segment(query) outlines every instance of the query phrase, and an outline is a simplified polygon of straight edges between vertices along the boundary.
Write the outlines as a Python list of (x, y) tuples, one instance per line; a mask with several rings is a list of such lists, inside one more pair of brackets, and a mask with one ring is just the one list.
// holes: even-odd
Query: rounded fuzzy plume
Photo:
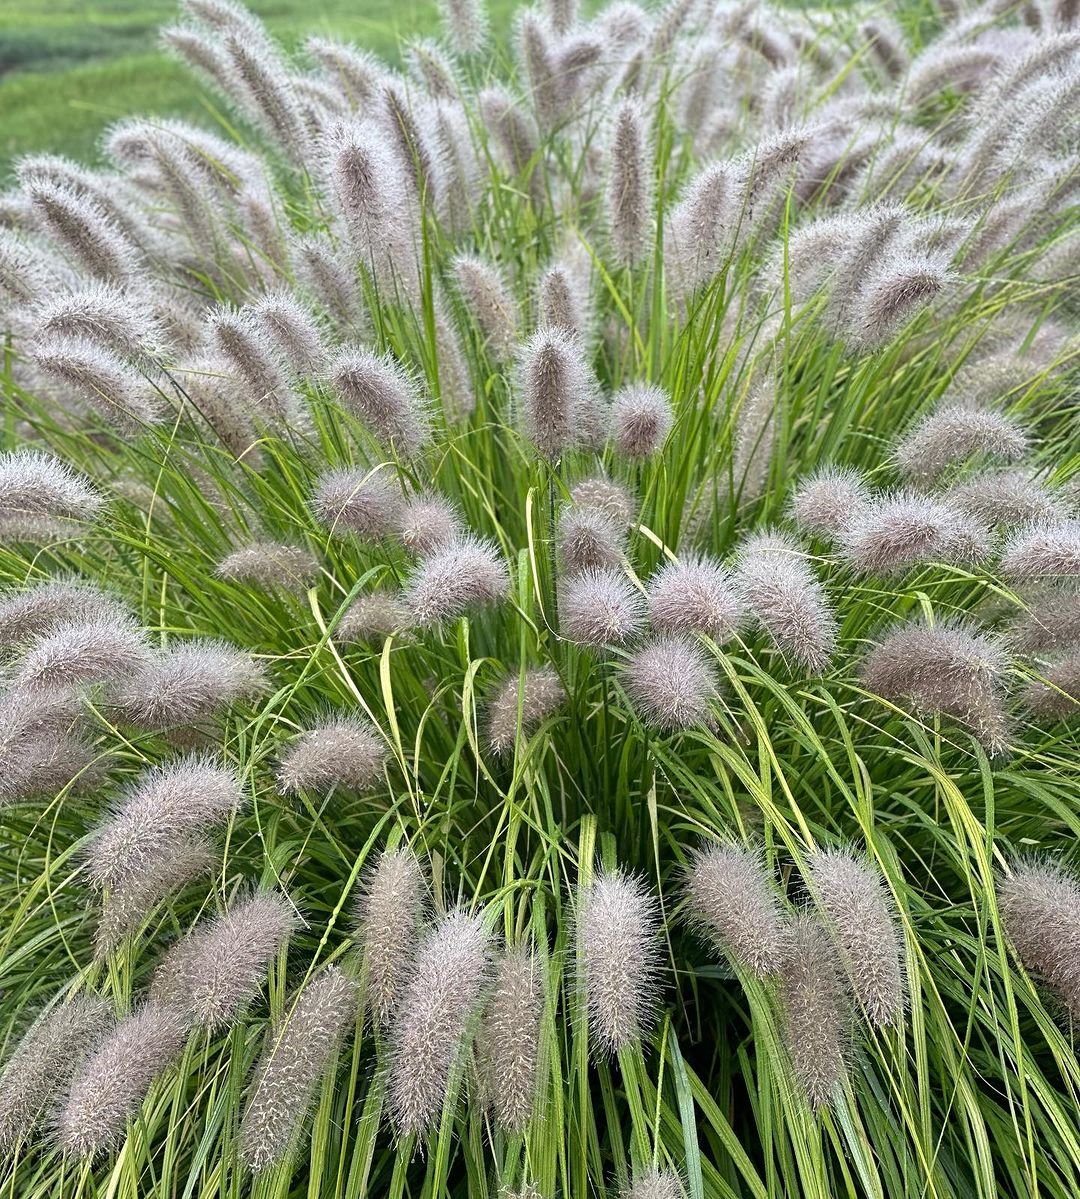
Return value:
[(403, 501), (400, 488), (385, 472), (372, 473), (356, 469), (343, 468), (325, 473), (318, 481), (311, 505), (317, 518), (334, 535), (352, 534), (366, 540), (377, 540), (390, 536), (399, 518)]
[(1005, 546), (1001, 560), (1001, 569), (1006, 577), (1015, 582), (1058, 577), (1071, 579), (1080, 576), (1080, 521), (1064, 521), (1029, 526), (1016, 533)]
[(573, 506), (563, 509), (559, 516), (556, 537), (560, 568), (563, 578), (581, 574), (588, 570), (604, 570), (618, 567), (622, 562), (625, 543), (625, 531), (612, 518), (599, 509)]
[(1041, 679), (1032, 682), (1024, 689), (1023, 700), (1027, 708), (1038, 717), (1053, 719), (1065, 719), (1080, 714), (1080, 649), (1073, 649), (1040, 668)]
[(610, 164), (607, 197), (609, 238), (613, 260), (621, 266), (631, 267), (640, 262), (648, 252), (653, 204), (653, 184), (644, 117), (639, 103), (633, 98), (621, 101), (611, 121)]
[(510, 677), (502, 685), (491, 702), (487, 716), (487, 729), (488, 743), (493, 753), (500, 755), (509, 753), (514, 747), (518, 727), (519, 707), (521, 733), (524, 738), (530, 736), (541, 723), (552, 715), (565, 703), (566, 693), (556, 672), (549, 668), (536, 668), (525, 672), (523, 680), (516, 675)]
[(217, 577), (228, 581), (253, 584), (268, 589), (275, 588), (303, 592), (319, 578), (320, 566), (318, 559), (305, 547), (275, 542), (256, 542), (233, 551), (224, 557), (216, 566), (214, 572)]
[(448, 40), (457, 54), (466, 56), (476, 54), (483, 49), (487, 39), (488, 24), (486, 11), (482, 0), (440, 0), (440, 10)]
[(860, 673), (863, 687), (890, 702), (910, 702), (914, 709), (927, 714), (941, 713), (962, 721), (992, 751), (1003, 749), (1008, 728), (1003, 703), (1003, 679), (1008, 663), (1000, 644), (962, 622), (929, 626), (916, 620), (897, 627), (867, 654)]
[(135, 275), (141, 264), (141, 257), (137, 248), (97, 202), (84, 192), (40, 178), (26, 178), (23, 188), (39, 221), (56, 241), (76, 258), (83, 269), (97, 280), (121, 282)]
[(522, 347), (518, 368), (518, 388), (520, 399), (520, 423), (523, 434), (545, 456), (555, 458), (587, 439), (588, 430), (594, 425), (597, 405), (596, 382), (578, 340), (560, 329), (541, 329)]
[(516, 343), (519, 320), (517, 305), (497, 269), (481, 259), (471, 256), (459, 256), (453, 263), (454, 278), (464, 304), (483, 337), (489, 353), (498, 361), (506, 361), (512, 357)]
[(171, 1065), (183, 1049), (189, 1030), (188, 1017), (182, 1010), (146, 1005), (118, 1023), (79, 1069), (56, 1120), (56, 1140), (65, 1153), (78, 1158), (89, 1159), (117, 1144), (123, 1136), (129, 1119), (137, 1112), (155, 1079)]
[(107, 621), (121, 617), (124, 611), (120, 601), (94, 585), (76, 577), (50, 579), (25, 590), (4, 592), (0, 597), (0, 653), (23, 646), (65, 624)]
[(623, 1191), (621, 1199), (683, 1199), (684, 1189), (677, 1174), (672, 1171), (653, 1168), (638, 1176), (627, 1190)]
[(83, 737), (83, 723), (77, 699), (70, 691), (50, 691), (26, 694), (16, 691), (0, 697), (0, 808), (45, 794), (51, 799), (77, 779), (93, 781), (96, 752)]
[(879, 1027), (897, 1023), (901, 1018), (905, 1001), (902, 946), (892, 899), (881, 876), (869, 863), (839, 849), (828, 849), (813, 853), (809, 859), (809, 883), (814, 900), (833, 936), (853, 993), (867, 1020)]
[(936, 561), (960, 565), (971, 565), (985, 558), (990, 553), (990, 540), (987, 530), (962, 512), (941, 500), (911, 492), (879, 498), (857, 510), (839, 537), (841, 552), (853, 568), (861, 573), (883, 575), (899, 574), (917, 565)]
[(491, 995), (478, 1038), (485, 1095), (491, 1106), (496, 1125), (506, 1133), (519, 1133), (525, 1130), (533, 1113), (536, 1096), (541, 1015), (543, 1011), (543, 988), (536, 956), (527, 946), (503, 950), (498, 956), (493, 973)]
[(0, 455), (0, 541), (21, 539), (19, 531), (31, 532), (38, 524), (47, 539), (57, 529), (71, 533), (81, 524), (95, 519), (103, 504), (103, 499), (89, 483), (56, 458), (36, 450), (20, 449)]
[(798, 485), (791, 500), (791, 515), (797, 525), (806, 532), (834, 540), (840, 536), (870, 501), (870, 496), (861, 473), (847, 468), (825, 467)]
[(1022, 467), (1010, 470), (990, 471), (976, 474), (954, 485), (945, 496), (946, 502), (975, 521), (987, 526), (1024, 527), (1032, 524), (1049, 523), (1066, 519), (1067, 511), (1065, 506), (1031, 470)]
[(902, 474), (920, 485), (932, 484), (951, 466), (977, 454), (988, 455), (1008, 461), (1015, 461), (1023, 457), (1028, 449), (1028, 438), (1016, 424), (1001, 413), (963, 404), (949, 404), (921, 419), (895, 450), (895, 460)]
[(490, 958), (489, 936), (480, 917), (456, 910), (445, 917), (423, 940), (417, 953), (414, 968), (401, 996), (391, 1034), (388, 1099), (393, 1124), (399, 1136), (423, 1135), (437, 1123), (462, 1055), (474, 1017), (478, 1014), (488, 974)]
[(1055, 861), (1030, 860), (1012, 863), (1009, 873), (998, 880), (997, 902), (1005, 930), (1026, 970), (1047, 987), (1074, 1019), (1080, 1017), (1080, 887), (1072, 870)]
[(1028, 599), (1027, 611), (1010, 629), (1008, 635), (1009, 644), (1016, 649), (1027, 652), (1065, 649), (1080, 644), (1080, 594), (1070, 588), (1058, 588), (1050, 586), (1039, 591)]
[(582, 340), (586, 340), (589, 330), (589, 313), (588, 298), (584, 288), (568, 266), (557, 263), (548, 268), (541, 277), (537, 296), (538, 326), (542, 328), (557, 328)]
[(570, 489), (571, 500), (578, 508), (596, 510), (604, 513), (622, 527), (628, 527), (634, 523), (636, 508), (636, 504), (627, 487), (602, 475), (596, 475), (577, 482)]
[(212, 311), (207, 322), (209, 342), (219, 356), (228, 363), (241, 383), (244, 400), (251, 412), (264, 415), (273, 424), (285, 428), (300, 422), (300, 403), (278, 357), (275, 343), (249, 311), (234, 311), (223, 306)]
[(385, 589), (358, 596), (342, 616), (335, 629), (335, 639), (345, 642), (370, 641), (381, 641), (386, 637), (407, 629), (412, 624), (412, 615), (400, 592)]
[(142, 630), (125, 615), (78, 623), (62, 624), (40, 637), (23, 657), (11, 680), (13, 689), (40, 690), (58, 687), (73, 687), (103, 681), (120, 681), (143, 667), (150, 653)]
[(759, 976), (776, 974), (782, 968), (788, 948), (788, 927), (776, 889), (762, 862), (761, 854), (745, 846), (729, 844), (708, 846), (695, 856), (687, 877), (687, 898), (692, 922), (739, 965)]
[(48, 337), (85, 339), (123, 357), (133, 358), (161, 356), (165, 339), (163, 331), (147, 303), (147, 298), (132, 290), (107, 283), (92, 283), (81, 287), (75, 291), (51, 298), (38, 310), (36, 317), (38, 332)]
[(644, 597), (621, 572), (613, 570), (588, 570), (565, 581), (561, 588), (559, 599), (559, 626), (561, 635), (571, 641), (597, 647), (626, 644), (636, 636), (644, 624), (646, 610)]
[(240, 1157), (255, 1174), (263, 1172), (287, 1155), (298, 1139), (312, 1099), (321, 1080), (335, 1059), (341, 1042), (357, 1017), (357, 985), (337, 967), (330, 967), (309, 980), (288, 1012), (277, 1036), (256, 1071), (242, 1119), (240, 1131)]
[(891, 255), (877, 275), (858, 296), (846, 328), (846, 336), (863, 349), (873, 349), (883, 344), (905, 323), (939, 296), (949, 281), (948, 272), (938, 260)]
[(195, 755), (152, 768), (143, 773), (128, 790), (115, 811), (97, 831), (87, 850), (88, 873), (97, 885), (113, 889), (149, 869), (169, 853), (176, 840), (195, 835), (225, 822), (243, 804), (243, 794), (236, 774)]
[(405, 500), (398, 515), (398, 532), (405, 546), (410, 552), (423, 556), (431, 554), (459, 537), (463, 530), (460, 515), (451, 501), (433, 491), (411, 496)]
[(788, 951), (781, 974), (781, 997), (785, 1043), (795, 1078), (813, 1108), (820, 1109), (830, 1101), (843, 1076), (845, 1043), (848, 1014), (841, 967), (828, 932), (817, 917), (809, 913), (801, 913), (790, 922)]
[(424, 905), (424, 876), (416, 856), (407, 846), (382, 853), (374, 867), (366, 872), (357, 909), (357, 937), (362, 947), (368, 1008), (377, 1027), (384, 1030), (389, 1028), (405, 985), (411, 973), (420, 938)]
[(329, 368), (329, 379), (342, 405), (359, 418), (386, 451), (396, 450), (406, 455), (415, 455), (431, 438), (430, 418), (416, 381), (390, 355), (378, 356), (366, 350), (349, 350), (338, 355)]
[(402, 599), (411, 616), (412, 623), (421, 628), (427, 628), (458, 617), (470, 609), (492, 605), (504, 599), (509, 592), (510, 584), (507, 567), (496, 545), (488, 540), (469, 535), (453, 540), (422, 560), (404, 587)]
[(252, 308), (260, 325), (279, 349), (294, 375), (300, 377), (316, 375), (324, 368), (326, 353), (319, 327), (309, 309), (287, 291), (261, 297)]
[(357, 717), (343, 715), (326, 718), (296, 738), (282, 757), (277, 773), (278, 785), (284, 793), (297, 793), (304, 790), (323, 792), (335, 787), (362, 792), (370, 790), (380, 780), (387, 753), (385, 745), (370, 723)]
[(596, 1050), (606, 1057), (642, 1039), (655, 1020), (660, 976), (659, 905), (640, 877), (616, 871), (600, 875), (579, 893), (577, 920), (577, 975), (587, 1007), (590, 1035)]
[(706, 651), (688, 636), (664, 635), (649, 641), (630, 656), (625, 666), (625, 684), (632, 706), (646, 724), (665, 732), (678, 731), (709, 723), (711, 718), (711, 704), (717, 693), (717, 680), (714, 666)]
[(66, 1090), (78, 1069), (112, 1025), (114, 1015), (106, 1002), (96, 995), (82, 994), (67, 1002), (61, 1002), (38, 1017), (19, 1041), (0, 1075), (0, 1153), (9, 1154), (19, 1142), (31, 1134), (48, 1107)]
[(291, 933), (295, 922), (293, 910), (281, 896), (269, 892), (236, 903), (206, 926), (200, 926), (173, 947), (157, 966), (150, 988), (150, 1003), (185, 1010), (194, 1024), (209, 1030), (219, 1029), (237, 1020), (259, 991), (271, 963)]
[(746, 541), (738, 554), (734, 576), (736, 591), (745, 607), (778, 649), (799, 666), (814, 673), (827, 667), (835, 647), (836, 622), (823, 590), (796, 543), (780, 534), (760, 534)]
[(620, 454), (635, 459), (648, 458), (660, 452), (672, 426), (673, 416), (669, 398), (663, 389), (652, 385), (638, 384), (622, 388), (614, 396), (611, 414), (611, 435), (615, 450)]
[(648, 588), (649, 618), (654, 632), (667, 634), (701, 633), (722, 644), (736, 635), (743, 615), (742, 607), (730, 574), (720, 562), (706, 557), (696, 558), (691, 557), (679, 562), (667, 562), (650, 580)]

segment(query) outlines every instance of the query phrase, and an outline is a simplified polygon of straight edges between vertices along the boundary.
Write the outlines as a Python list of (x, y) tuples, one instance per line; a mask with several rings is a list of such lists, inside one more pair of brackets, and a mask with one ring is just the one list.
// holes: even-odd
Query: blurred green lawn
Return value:
[[(177, 17), (178, 5), (171, 0), (0, 0), (0, 188), (9, 182), (12, 158), (29, 151), (59, 152), (83, 160), (94, 160), (102, 128), (114, 119), (134, 113), (195, 116), (204, 111), (204, 92), (184, 68), (156, 50), (158, 28)], [(392, 53), (403, 36), (438, 32), (434, 0), (246, 0), (290, 49), (313, 31), (357, 41), (374, 50)]]

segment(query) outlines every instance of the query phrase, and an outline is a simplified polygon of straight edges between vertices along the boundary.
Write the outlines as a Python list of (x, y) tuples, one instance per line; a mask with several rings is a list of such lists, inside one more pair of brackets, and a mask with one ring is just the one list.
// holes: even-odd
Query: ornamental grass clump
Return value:
[(238, 1194), (675, 1196), (992, 1195), (1073, 1199), (1080, 1161), (1076, 1058), (1070, 1039), (1073, 879), (1060, 867), (1074, 836), (1080, 697), (1077, 234), (1080, 24), (1074, 3), (801, 7), (766, 3), (442, 0), (430, 29), (340, 14), (289, 48), (237, 0), (183, 0), (161, 44), (190, 82), (188, 116), (123, 116), (104, 131), (93, 166), (44, 152), (21, 156), (0, 186), (0, 1051), (0, 1190), (13, 1196)]

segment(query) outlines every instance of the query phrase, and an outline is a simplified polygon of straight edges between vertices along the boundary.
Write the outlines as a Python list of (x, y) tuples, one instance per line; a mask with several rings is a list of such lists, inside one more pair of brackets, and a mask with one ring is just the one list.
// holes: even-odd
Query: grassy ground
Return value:
[[(95, 159), (102, 126), (130, 113), (198, 115), (206, 110), (188, 71), (157, 50), (157, 30), (176, 16), (176, 4), (167, 0), (0, 0), (0, 181), (7, 182), (13, 158), (30, 151), (54, 151), (85, 161)], [(355, 40), (385, 54), (406, 34), (431, 31), (435, 21), (435, 5), (428, 0), (255, 0), (250, 6), (264, 18), (272, 31), (291, 47), (309, 33), (321, 32)]]

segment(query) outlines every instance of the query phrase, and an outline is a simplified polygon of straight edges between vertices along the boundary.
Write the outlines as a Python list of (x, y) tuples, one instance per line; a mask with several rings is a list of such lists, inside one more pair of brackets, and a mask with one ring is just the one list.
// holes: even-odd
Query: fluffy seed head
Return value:
[(643, 1038), (655, 1020), (660, 968), (659, 930), (660, 920), (657, 901), (639, 877), (616, 870), (599, 876), (579, 893), (577, 920), (577, 967), (579, 983), (586, 1001), (590, 1035), (596, 1050), (605, 1057)]
[(314, 375), (323, 369), (326, 353), (319, 327), (310, 311), (287, 291), (263, 296), (254, 305), (254, 312), (259, 323), (280, 350), (292, 371), (298, 376)]
[(273, 423), (286, 427), (299, 422), (299, 402), (283, 366), (274, 341), (265, 331), (252, 312), (245, 310), (235, 311), (223, 306), (212, 311), (207, 321), (209, 344), (231, 368), (242, 384), (242, 394), (249, 411), (264, 416)]
[(1014, 861), (1009, 874), (998, 879), (997, 900), (1005, 930), (1025, 968), (1048, 988), (1073, 1017), (1080, 1015), (1080, 887), (1072, 871), (1056, 861)]
[(123, 1136), (128, 1119), (137, 1112), (155, 1079), (178, 1057), (187, 1038), (189, 1026), (187, 1015), (182, 1010), (146, 1005), (117, 1024), (79, 1069), (57, 1119), (56, 1127), (57, 1141), (63, 1150), (74, 1157), (89, 1159), (117, 1143)]
[(508, 1133), (522, 1132), (528, 1125), (535, 1104), (543, 996), (538, 960), (528, 947), (502, 950), (496, 960), (489, 1004), (478, 1037), (478, 1055), (482, 1064), (484, 1089), (497, 1125)]
[(963, 622), (931, 626), (915, 621), (903, 624), (887, 635), (864, 659), (861, 675), (864, 688), (888, 701), (909, 701), (918, 712), (947, 714), (961, 721), (989, 748), (996, 751), (1004, 746), (1007, 728), (1003, 704), (1003, 677), (1008, 663), (1000, 644)]
[(357, 935), (362, 947), (367, 987), (367, 1001), (372, 1018), (380, 1030), (388, 1028), (412, 968), (420, 935), (424, 903), (424, 879), (420, 864), (410, 848), (402, 847), (382, 854), (374, 867), (366, 873), (357, 912)]
[(423, 556), (428, 555), (450, 543), (460, 536), (463, 530), (460, 516), (453, 504), (435, 491), (414, 495), (406, 499), (398, 515), (398, 531), (404, 545), (410, 552)]
[(1039, 669), (1043, 681), (1034, 681), (1025, 690), (1023, 697), (1026, 707), (1037, 716), (1052, 719), (1062, 719), (1074, 717), (1080, 712), (1080, 650), (1073, 650), (1053, 660)]
[(285, 1157), (297, 1140), (317, 1087), (334, 1060), (340, 1043), (357, 1017), (357, 985), (337, 967), (330, 967), (309, 980), (286, 1015), (284, 1023), (256, 1071), (242, 1119), (240, 1131), (240, 1156), (254, 1173), (260, 1173)]
[(910, 479), (923, 485), (935, 482), (948, 467), (976, 454), (985, 454), (1011, 461), (1021, 459), (1028, 450), (1028, 439), (1015, 423), (1000, 413), (962, 404), (951, 404), (940, 408), (921, 420), (896, 449), (895, 458), (900, 471)]
[(645, 599), (621, 572), (610, 570), (588, 570), (565, 581), (561, 589), (559, 600), (560, 634), (573, 642), (597, 647), (625, 644), (634, 638), (642, 627), (645, 617)]
[(627, 1190), (623, 1192), (622, 1199), (682, 1199), (684, 1191), (678, 1175), (669, 1170), (651, 1169), (638, 1176)]
[(433, 1127), (441, 1112), (473, 1022), (478, 1012), (488, 974), (490, 954), (489, 936), (479, 917), (458, 910), (447, 915), (421, 942), (412, 973), (401, 997), (391, 1034), (388, 1098), (392, 1119), (398, 1135), (423, 1134)]
[(483, 49), (487, 38), (487, 15), (482, 0), (440, 0), (440, 9), (447, 36), (455, 52), (461, 55), (473, 55)]
[(648, 157), (646, 128), (642, 111), (635, 99), (627, 99), (620, 103), (613, 116), (610, 151), (610, 169), (607, 194), (609, 237), (614, 260), (621, 266), (632, 266), (640, 262), (647, 252), (652, 210), (652, 172)]
[(416, 383), (394, 359), (362, 350), (351, 350), (340, 354), (329, 367), (329, 378), (343, 405), (363, 421), (377, 441), (388, 451), (393, 447), (405, 454), (415, 454), (429, 441), (431, 433), (429, 416)]
[(626, 663), (625, 685), (632, 705), (645, 723), (665, 732), (681, 730), (710, 722), (710, 703), (717, 694), (716, 674), (712, 661), (702, 647), (689, 637), (677, 635), (665, 635), (654, 638), (632, 654)]
[(88, 871), (95, 884), (113, 889), (149, 869), (170, 853), (176, 840), (201, 833), (225, 822), (242, 805), (243, 796), (237, 775), (202, 758), (193, 756), (152, 768), (144, 772), (124, 796), (113, 814), (99, 827), (87, 851)]
[(51, 798), (78, 778), (91, 782), (95, 752), (82, 736), (83, 728), (78, 701), (70, 691), (47, 690), (28, 693), (13, 691), (0, 698), (0, 808), (45, 794)]
[(343, 715), (323, 720), (294, 740), (282, 758), (277, 773), (279, 787), (286, 793), (296, 793), (303, 790), (326, 791), (334, 787), (363, 792), (371, 789), (380, 779), (387, 752), (383, 742), (369, 722), (356, 717)]
[(829, 934), (818, 918), (808, 913), (802, 913), (790, 922), (788, 952), (781, 974), (781, 991), (785, 1042), (795, 1078), (813, 1107), (818, 1110), (829, 1102), (843, 1075), (847, 1008), (841, 968)]
[(235, 703), (256, 697), (265, 691), (267, 683), (265, 672), (249, 655), (223, 642), (197, 640), (167, 649), (143, 661), (112, 688), (111, 699), (121, 719), (138, 727), (154, 730), (190, 728), (216, 716)]
[(1034, 524), (1045, 524), (1064, 520), (1067, 514), (1065, 506), (1030, 470), (1022, 467), (1010, 470), (990, 471), (976, 474), (954, 485), (945, 496), (946, 502), (979, 523), (989, 527), (1000, 525), (1018, 527)]
[(987, 557), (991, 542), (986, 529), (945, 501), (911, 492), (903, 492), (876, 499), (857, 510), (840, 535), (841, 552), (853, 568), (861, 573), (884, 575), (899, 574), (916, 565), (937, 561), (961, 565), (971, 565)]
[(319, 560), (305, 547), (273, 542), (256, 542), (231, 552), (217, 564), (214, 572), (217, 577), (233, 582), (248, 583), (265, 588), (304, 591), (319, 577)]
[(859, 472), (845, 468), (825, 467), (804, 481), (796, 488), (791, 501), (791, 515), (800, 528), (807, 532), (832, 539), (840, 535), (870, 500), (863, 476)]
[(266, 893), (233, 904), (230, 909), (205, 926), (201, 925), (167, 952), (154, 974), (150, 992), (151, 1003), (185, 1010), (193, 1022), (211, 1031), (235, 1022), (258, 993), (271, 962), (292, 931), (295, 917), (291, 908), (278, 894)]
[(618, 567), (622, 560), (625, 541), (624, 529), (603, 511), (595, 508), (582, 508), (572, 506), (564, 509), (559, 516), (556, 538), (561, 572), (563, 577), (578, 575), (587, 570), (604, 570)]
[(704, 557), (666, 563), (650, 581), (648, 589), (649, 617), (653, 630), (658, 633), (701, 633), (720, 643), (728, 640), (736, 634), (743, 612), (731, 575), (719, 561)]
[(113, 1018), (109, 1006), (98, 996), (83, 993), (69, 1002), (61, 1002), (38, 1017), (19, 1041), (0, 1075), (0, 1152), (10, 1153), (18, 1141), (31, 1133), (47, 1107), (65, 1090), (77, 1070), (111, 1026)]
[(147, 660), (149, 652), (142, 630), (125, 615), (78, 623), (62, 624), (38, 639), (23, 658), (12, 678), (14, 689), (40, 690), (58, 687), (74, 687), (101, 681), (119, 681), (141, 668)]
[(145, 426), (160, 422), (163, 417), (163, 407), (152, 385), (111, 350), (84, 337), (67, 337), (51, 336), (34, 343), (34, 361), (42, 370), (68, 386), (87, 404), (120, 432), (138, 434)]
[(493, 753), (500, 755), (508, 753), (513, 749), (517, 730), (520, 702), (520, 724), (522, 735), (527, 738), (544, 721), (563, 705), (567, 696), (557, 673), (550, 668), (536, 668), (525, 672), (523, 680), (515, 675), (506, 680), (495, 695), (488, 710), (488, 743)]
[(825, 669), (835, 648), (836, 621), (824, 592), (797, 545), (787, 537), (765, 533), (749, 539), (742, 546), (736, 561), (735, 578), (736, 592), (744, 606), (778, 649), (802, 668), (815, 672)]
[(317, 518), (334, 535), (349, 533), (366, 540), (377, 540), (390, 536), (399, 518), (402, 506), (401, 492), (395, 481), (384, 472), (370, 473), (354, 469), (343, 468), (325, 473), (318, 481), (312, 501), (312, 507)]
[(867, 862), (839, 849), (827, 849), (812, 854), (809, 860), (809, 881), (814, 899), (835, 941), (853, 993), (867, 1019), (877, 1027), (899, 1022), (904, 1005), (903, 953), (892, 900), (879, 873)]
[(1009, 642), (1015, 649), (1026, 652), (1064, 649), (1080, 643), (1080, 593), (1068, 588), (1048, 587), (1030, 598), (1027, 612), (1009, 630)]
[(558, 328), (583, 340), (587, 337), (589, 324), (588, 301), (579, 282), (567, 266), (556, 263), (544, 272), (540, 280), (537, 303), (538, 313), (538, 326), (542, 328)]
[(647, 458), (659, 453), (672, 426), (673, 417), (669, 398), (661, 388), (650, 385), (630, 385), (616, 392), (612, 405), (612, 439), (617, 452), (629, 458)]
[(455, 619), (472, 608), (489, 606), (503, 600), (509, 592), (510, 582), (506, 565), (495, 543), (469, 535), (458, 538), (446, 544), (421, 561), (405, 586), (402, 599), (411, 615), (412, 623), (421, 628), (428, 628), (448, 620)]
[(542, 329), (523, 346), (519, 362), (520, 419), (522, 432), (544, 456), (557, 457), (583, 439), (584, 427), (591, 423), (596, 405), (596, 382), (577, 339), (558, 329)]
[(483, 260), (472, 256), (459, 256), (453, 263), (454, 277), (463, 302), (485, 340), (488, 351), (498, 362), (507, 360), (512, 356), (516, 342), (519, 317), (516, 303), (497, 269)]
[(105, 621), (120, 617), (124, 613), (120, 602), (95, 586), (76, 577), (51, 579), (22, 591), (9, 591), (0, 595), (0, 653), (28, 644), (34, 639), (52, 632), (58, 627), (66, 624)]
[(71, 187), (32, 177), (25, 181), (24, 189), (32, 204), (34, 211), (51, 236), (76, 258), (83, 269), (94, 278), (104, 281), (123, 281), (133, 276), (140, 267), (140, 253), (119, 227), (95, 200)]
[(581, 509), (591, 509), (603, 512), (620, 526), (624, 527), (633, 525), (636, 507), (633, 497), (625, 486), (602, 475), (596, 475), (580, 481), (570, 489), (570, 496), (573, 503)]
[(4, 526), (25, 520), (32, 521), (39, 518), (58, 518), (62, 522), (70, 522), (73, 529), (80, 522), (93, 519), (102, 507), (103, 499), (85, 480), (56, 458), (36, 450), (22, 449), (0, 455), (0, 539), (4, 538)]
[(68, 338), (84, 338), (122, 357), (135, 358), (161, 355), (163, 348), (164, 334), (147, 302), (149, 298), (136, 291), (107, 283), (93, 283), (81, 287), (75, 291), (51, 298), (38, 310), (36, 317), (39, 334)]
[(940, 295), (950, 278), (940, 262), (930, 259), (896, 257), (889, 260), (878, 275), (858, 297), (847, 327), (847, 336), (856, 344), (866, 349), (872, 349), (884, 343), (906, 322)]
[(773, 881), (767, 874), (759, 853), (743, 845), (731, 844), (707, 846), (696, 855), (688, 875), (687, 894), (692, 920), (706, 936), (744, 968), (760, 976), (775, 974), (781, 969), (787, 952), (789, 931)]
[(1053, 523), (1031, 525), (1017, 532), (1007, 543), (1001, 556), (1001, 569), (1006, 577), (1016, 582), (1056, 577), (1073, 578), (1080, 575), (1080, 521), (1062, 521)]
[(412, 615), (401, 594), (390, 590), (378, 590), (368, 594), (358, 596), (339, 620), (334, 637), (343, 642), (368, 641), (381, 641), (386, 637), (408, 628), (412, 621)]

